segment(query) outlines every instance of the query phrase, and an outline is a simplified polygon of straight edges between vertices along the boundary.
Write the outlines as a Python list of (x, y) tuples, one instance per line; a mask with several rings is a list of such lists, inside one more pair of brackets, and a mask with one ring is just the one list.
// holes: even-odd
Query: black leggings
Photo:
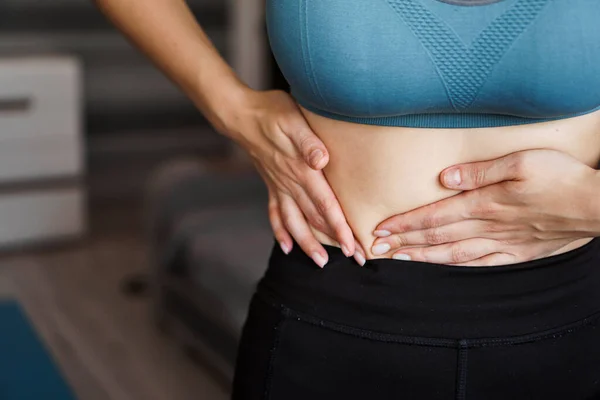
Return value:
[(268, 268), (253, 297), (239, 347), (232, 398), (236, 400), (337, 400), (422, 399), (516, 400), (520, 399), (563, 400), (600, 399), (600, 239), (595, 239), (584, 246), (569, 252), (534, 261), (504, 266), (476, 268), (386, 259), (370, 260), (362, 269), (335, 247), (326, 246), (331, 261), (321, 270), (296, 246), (288, 257), (274, 245)]

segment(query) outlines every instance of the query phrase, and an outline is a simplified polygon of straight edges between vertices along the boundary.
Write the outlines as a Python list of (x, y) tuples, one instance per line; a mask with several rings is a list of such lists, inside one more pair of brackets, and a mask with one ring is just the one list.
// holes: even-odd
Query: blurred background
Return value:
[[(254, 285), (265, 268), (272, 241), (266, 213), (266, 191), (257, 175), (248, 166), (240, 150), (215, 132), (187, 98), (112, 27), (89, 0), (0, 0), (0, 396), (3, 400), (54, 399), (129, 399), (133, 400), (228, 399), (239, 334)], [(268, 49), (261, 0), (187, 0), (190, 7), (223, 56), (251, 87), (288, 89)]]

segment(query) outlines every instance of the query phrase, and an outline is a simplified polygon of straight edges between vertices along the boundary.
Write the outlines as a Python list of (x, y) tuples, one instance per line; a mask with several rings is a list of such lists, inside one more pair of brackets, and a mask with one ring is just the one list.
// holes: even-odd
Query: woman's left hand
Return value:
[(600, 177), (597, 171), (565, 153), (553, 150), (538, 149), (516, 152), (495, 160), (453, 166), (442, 171), (440, 179), (445, 187), (464, 191), (451, 197), (390, 218), (379, 224), (375, 231), (376, 239), (372, 251), (380, 250), (378, 255), (391, 253), (394, 258), (398, 259), (457, 265), (500, 265), (527, 261), (547, 256), (576, 239), (600, 235), (598, 227), (599, 208), (597, 204), (600, 193)]

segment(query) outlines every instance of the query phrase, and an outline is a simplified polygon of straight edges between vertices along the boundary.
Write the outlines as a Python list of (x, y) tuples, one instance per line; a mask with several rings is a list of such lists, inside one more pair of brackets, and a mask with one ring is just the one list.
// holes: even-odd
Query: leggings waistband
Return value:
[(331, 261), (321, 270), (296, 244), (290, 254), (286, 255), (274, 244), (267, 270), (258, 286), (258, 293), (290, 309), (328, 321), (357, 328), (400, 335), (449, 339), (503, 337), (533, 334), (551, 330), (593, 317), (600, 312), (600, 238), (596, 238), (583, 246), (564, 253), (537, 260), (509, 265), (486, 267), (463, 267), (421, 262), (386, 259), (369, 259), (364, 267), (358, 266), (353, 259), (345, 257), (339, 247), (325, 246)]

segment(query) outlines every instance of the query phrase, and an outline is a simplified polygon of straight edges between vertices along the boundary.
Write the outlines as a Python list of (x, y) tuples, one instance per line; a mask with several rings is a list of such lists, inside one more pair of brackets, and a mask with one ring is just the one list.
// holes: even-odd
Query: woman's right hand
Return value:
[(269, 189), (270, 197), (270, 218), (274, 232), (284, 251), (289, 252), (292, 246), (292, 236), (300, 245), (321, 266), (327, 261), (327, 252), (314, 236), (308, 224), (335, 239), (343, 246), (345, 254), (352, 255), (355, 251), (354, 237), (338, 202), (320, 169), (328, 163), (328, 155), (324, 145), (313, 133), (292, 98), (283, 91), (254, 91), (244, 84), (221, 56), (192, 14), (184, 1), (112, 0), (94, 0), (105, 15), (172, 80), (183, 90), (218, 131), (235, 140), (251, 154)]
[(328, 256), (324, 248), (314, 235), (311, 226), (339, 243), (345, 256), (353, 256), (359, 264), (364, 265), (364, 251), (355, 240), (338, 201), (322, 171), (329, 161), (328, 153), (324, 144), (314, 133), (292, 97), (282, 90), (255, 91), (247, 88), (241, 102), (231, 107), (227, 119), (221, 126), (224, 134), (233, 139), (249, 153), (269, 189), (269, 217), (275, 237), (286, 254), (292, 249), (292, 237), (306, 253), (322, 268), (327, 262)]

